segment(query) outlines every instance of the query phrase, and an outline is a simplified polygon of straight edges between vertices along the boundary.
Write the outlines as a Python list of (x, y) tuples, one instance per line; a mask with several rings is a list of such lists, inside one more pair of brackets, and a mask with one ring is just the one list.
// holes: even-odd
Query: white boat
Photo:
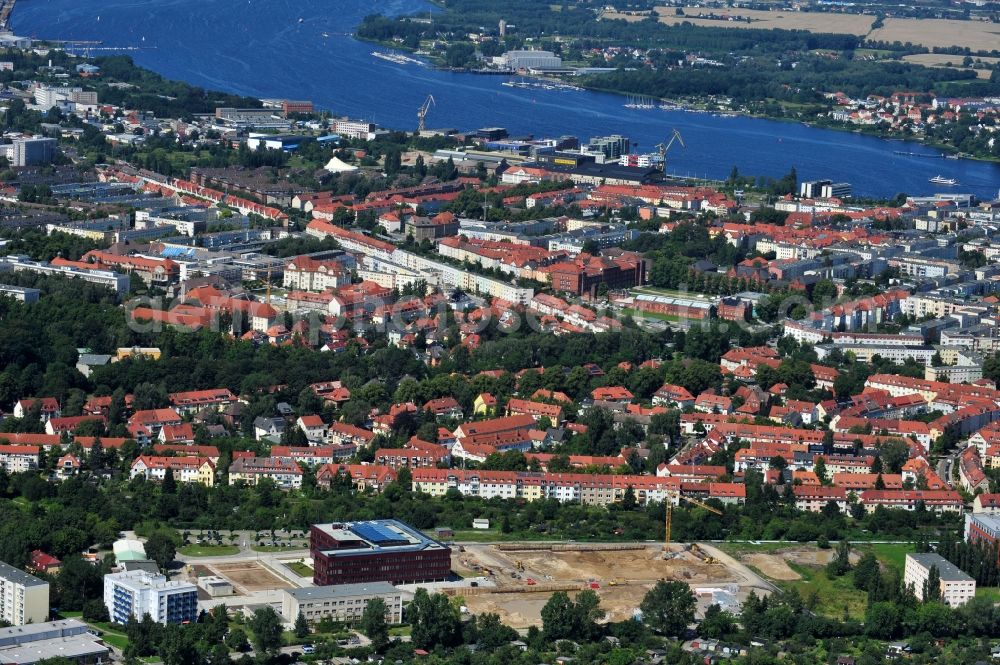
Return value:
[(958, 180), (951, 178), (946, 178), (940, 175), (936, 176), (931, 178), (930, 177), (929, 182), (936, 184), (947, 185), (952, 186), (958, 184)]

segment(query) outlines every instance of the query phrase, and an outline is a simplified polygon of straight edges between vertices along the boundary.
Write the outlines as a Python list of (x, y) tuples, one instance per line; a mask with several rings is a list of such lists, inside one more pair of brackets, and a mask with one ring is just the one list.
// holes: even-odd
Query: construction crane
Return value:
[[(665, 537), (663, 549), (665, 557), (670, 552), (672, 511), (673, 505), (669, 499), (665, 503)], [(720, 516), (725, 513), (699, 500), (678, 494), (679, 499), (705, 509)]]
[(686, 145), (679, 131), (675, 128), (673, 130), (669, 140), (667, 143), (661, 143), (656, 146), (660, 157), (660, 168), (664, 173), (666, 169), (666, 155), (676, 140), (678, 141), (682, 147), (686, 149)]
[(429, 95), (423, 104), (417, 111), (418, 123), (418, 131), (421, 132), (425, 131), (426, 127), (425, 123), (425, 119), (431, 107), (436, 103), (433, 95)]

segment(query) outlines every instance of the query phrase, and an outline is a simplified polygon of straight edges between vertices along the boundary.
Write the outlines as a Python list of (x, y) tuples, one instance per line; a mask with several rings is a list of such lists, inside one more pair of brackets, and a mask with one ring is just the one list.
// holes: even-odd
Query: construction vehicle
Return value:
[(519, 560), (515, 560), (515, 565), (518, 571), (524, 571), (524, 567), (523, 563)]
[[(665, 536), (663, 548), (664, 558), (670, 558), (671, 530), (672, 513), (673, 505), (668, 497), (665, 507)], [(699, 500), (678, 494), (679, 499), (705, 509), (713, 513), (722, 516), (723, 512)]]
[(666, 172), (666, 155), (676, 140), (678, 141), (682, 147), (686, 149), (686, 146), (679, 131), (675, 128), (673, 130), (669, 140), (667, 143), (661, 143), (656, 146), (660, 157), (660, 165), (661, 171)]
[(426, 128), (425, 120), (430, 108), (436, 104), (433, 95), (429, 95), (425, 101), (417, 111), (418, 123), (418, 132), (424, 132)]
[(712, 564), (717, 563), (714, 557), (710, 556), (705, 552), (694, 542), (691, 546), (689, 551), (695, 556), (705, 563), (708, 564)]

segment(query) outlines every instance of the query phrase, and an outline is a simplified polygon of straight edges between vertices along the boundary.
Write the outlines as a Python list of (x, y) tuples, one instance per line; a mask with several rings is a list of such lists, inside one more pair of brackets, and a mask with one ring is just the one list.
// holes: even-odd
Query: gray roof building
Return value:
[(931, 566), (936, 567), (938, 571), (940, 579), (947, 582), (959, 582), (972, 581), (973, 578), (946, 559), (937, 553), (916, 553), (906, 555), (928, 570)]
[(4, 562), (0, 562), (0, 577), (10, 582), (28, 587), (48, 585), (48, 582), (27, 573)]

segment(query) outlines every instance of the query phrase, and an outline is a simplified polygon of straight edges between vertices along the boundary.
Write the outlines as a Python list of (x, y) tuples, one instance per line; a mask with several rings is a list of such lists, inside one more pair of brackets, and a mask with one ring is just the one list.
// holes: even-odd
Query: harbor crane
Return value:
[[(665, 501), (665, 536), (663, 549), (665, 558), (669, 557), (670, 550), (671, 536), (672, 510), (673, 505), (669, 498)], [(678, 494), (680, 500), (693, 504), (721, 516), (723, 512), (699, 500)]]
[(418, 131), (421, 132), (425, 131), (426, 127), (425, 120), (430, 108), (436, 104), (433, 94), (428, 96), (424, 103), (417, 111), (418, 123)]
[(666, 155), (676, 140), (678, 141), (682, 147), (686, 149), (686, 145), (679, 131), (674, 127), (668, 143), (661, 143), (656, 146), (659, 154), (661, 163), (660, 166), (662, 171), (666, 172)]

